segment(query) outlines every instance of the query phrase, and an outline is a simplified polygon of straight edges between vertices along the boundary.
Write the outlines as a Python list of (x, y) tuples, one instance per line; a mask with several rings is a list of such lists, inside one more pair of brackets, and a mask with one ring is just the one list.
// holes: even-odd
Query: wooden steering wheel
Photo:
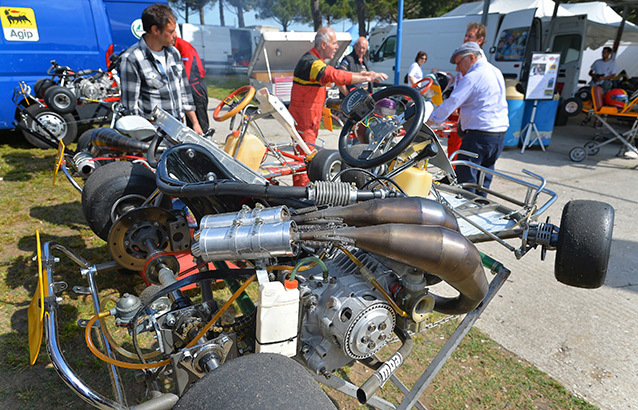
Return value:
[[(426, 77), (412, 85), (412, 88), (416, 88), (418, 89), (422, 87), (419, 91), (421, 95), (424, 95), (431, 87), (434, 81), (431, 77)], [(424, 85), (420, 84), (426, 81), (428, 81), (428, 83)]]
[[(220, 122), (224, 121), (232, 117), (241, 111), (253, 98), (255, 94), (255, 88), (250, 85), (246, 85), (237, 89), (231, 93), (219, 103), (214, 112), (213, 117), (215, 121)], [(220, 116), (220, 112), (225, 105), (230, 106), (230, 111)], [(245, 93), (245, 95), (240, 99), (237, 97)]]

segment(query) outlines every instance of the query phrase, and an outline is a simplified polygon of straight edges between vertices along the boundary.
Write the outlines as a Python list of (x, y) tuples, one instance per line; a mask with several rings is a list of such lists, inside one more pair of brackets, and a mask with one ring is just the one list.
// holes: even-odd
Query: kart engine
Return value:
[(100, 101), (106, 98), (115, 96), (119, 94), (119, 87), (113, 85), (114, 81), (113, 79), (109, 79), (107, 75), (103, 73), (99, 73), (98, 75), (87, 77), (82, 77), (79, 81), (75, 83), (75, 93), (78, 98), (87, 98), (85, 99)]
[[(421, 198), (401, 198), (365, 202), (360, 204), (307, 211), (291, 216), (286, 207), (245, 209), (235, 214), (209, 215), (202, 219), (191, 248), (193, 255), (207, 262), (226, 260), (250, 259), (263, 261), (290, 257), (299, 249), (315, 260), (320, 256), (325, 268), (319, 264), (297, 274), (301, 302), (298, 352), (309, 367), (317, 373), (327, 375), (355, 360), (368, 359), (389, 342), (396, 325), (403, 330), (418, 330), (432, 310), (453, 314), (468, 312), (478, 305), (486, 294), (487, 285), (478, 250), (459, 231), (455, 217), (439, 203)], [(459, 291), (459, 297), (447, 298), (430, 294), (428, 288), (443, 279)], [(280, 272), (278, 280), (285, 279)]]

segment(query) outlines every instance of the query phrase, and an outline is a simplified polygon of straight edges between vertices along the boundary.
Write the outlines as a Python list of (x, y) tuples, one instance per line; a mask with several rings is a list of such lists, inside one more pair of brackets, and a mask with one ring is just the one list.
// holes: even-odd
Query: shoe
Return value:
[(624, 158), (629, 159), (636, 159), (638, 158), (638, 154), (634, 151), (626, 151), (623, 155)]

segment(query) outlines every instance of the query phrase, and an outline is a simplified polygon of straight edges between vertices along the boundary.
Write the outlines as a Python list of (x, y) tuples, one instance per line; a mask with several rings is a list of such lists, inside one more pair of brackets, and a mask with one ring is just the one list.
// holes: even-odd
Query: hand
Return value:
[(389, 78), (387, 74), (383, 73), (381, 73), (371, 72), (372, 80), (370, 81), (379, 82), (384, 81), (388, 79)]

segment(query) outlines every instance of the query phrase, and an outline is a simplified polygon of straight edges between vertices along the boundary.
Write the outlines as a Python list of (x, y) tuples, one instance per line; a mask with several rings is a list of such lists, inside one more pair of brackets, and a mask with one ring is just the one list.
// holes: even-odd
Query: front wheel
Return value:
[[(52, 111), (48, 108), (33, 104), (25, 108), (26, 116), (20, 123), (32, 132), (22, 129), (22, 132), (26, 140), (35, 147), (44, 149), (56, 147), (60, 139), (67, 145), (73, 142), (77, 135), (77, 125), (72, 114), (60, 114)], [(51, 143), (47, 143), (33, 134), (36, 133), (46, 138)], [(55, 140), (52, 140), (52, 135)], [(37, 123), (34, 119), (37, 119)]]
[(566, 99), (563, 108), (564, 110), (568, 116), (574, 116), (581, 112), (583, 107), (583, 103), (581, 99), (577, 97), (573, 97)]
[(555, 277), (560, 282), (572, 286), (584, 288), (597, 288), (603, 285), (606, 275), (610, 252), (614, 218), (614, 208), (610, 205), (599, 201), (575, 200), (567, 203), (563, 210), (557, 244), (557, 250), (555, 262)]
[(587, 154), (587, 153), (584, 147), (575, 147), (570, 150), (569, 155), (570, 160), (574, 161), (575, 162), (581, 162), (586, 158)]
[(341, 171), (342, 165), (342, 161), (338, 151), (326, 149), (323, 149), (318, 151), (309, 163), (307, 167), (307, 172), (308, 178), (312, 181), (331, 181), (334, 176)]
[(66, 87), (55, 85), (47, 89), (44, 95), (45, 103), (54, 111), (61, 114), (67, 114), (72, 112), (75, 110), (77, 99), (74, 93)]

